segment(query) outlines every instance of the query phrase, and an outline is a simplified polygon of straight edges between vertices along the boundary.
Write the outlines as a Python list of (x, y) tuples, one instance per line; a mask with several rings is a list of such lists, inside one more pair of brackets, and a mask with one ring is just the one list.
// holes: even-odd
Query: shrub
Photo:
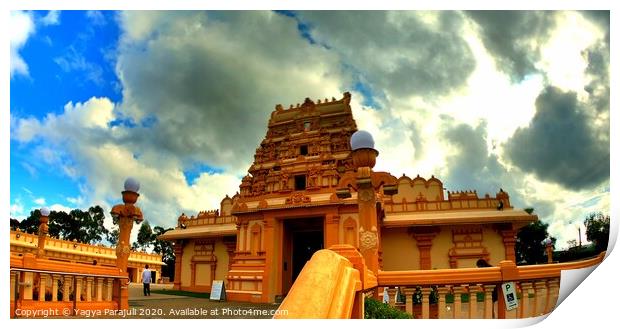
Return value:
[(367, 319), (411, 319), (412, 316), (395, 308), (390, 306), (389, 304), (385, 304), (372, 298), (365, 298), (364, 305), (365, 309), (365, 313), (364, 318)]

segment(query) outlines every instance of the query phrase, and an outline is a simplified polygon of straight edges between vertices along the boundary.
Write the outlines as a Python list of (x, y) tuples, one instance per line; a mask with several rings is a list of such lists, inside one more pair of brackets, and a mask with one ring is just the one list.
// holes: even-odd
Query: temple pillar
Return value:
[(82, 289), (82, 281), (83, 277), (79, 276), (76, 276), (75, 279), (75, 287), (74, 291), (75, 299), (76, 302), (80, 302), (81, 301)]
[(73, 277), (69, 275), (65, 275), (64, 277), (63, 275), (63, 301), (70, 301), (70, 289)]
[(87, 277), (86, 280), (86, 301), (91, 301), (92, 299), (92, 291), (94, 278), (92, 277)]
[(175, 268), (173, 285), (173, 289), (180, 290), (181, 285), (182, 267), (183, 245), (183, 240), (176, 240), (174, 244), (173, 249), (175, 256)]
[(110, 301), (112, 300), (113, 290), (113, 285), (114, 279), (112, 278), (107, 278), (106, 281), (106, 290), (105, 299), (106, 301)]
[(16, 305), (15, 296), (17, 292), (17, 278), (19, 274), (20, 273), (16, 272), (11, 271), (10, 274), (10, 318), (14, 318), (15, 316), (15, 311)]
[(103, 299), (103, 283), (104, 279), (99, 277), (99, 278), (96, 279), (97, 284), (96, 289), (96, 301), (102, 301)]
[(437, 227), (434, 226), (430, 227), (416, 227), (411, 229), (410, 232), (413, 237), (416, 241), (420, 257), (420, 266), (419, 264), (421, 270), (428, 270), (432, 269), (431, 249), (433, 244), (432, 241), (439, 232), (441, 230)]
[(32, 300), (33, 296), (34, 273), (30, 272), (22, 272), (21, 276), (23, 284), (20, 289), (20, 300)]
[(58, 301), (57, 297), (58, 293), (58, 288), (59, 284), (58, 283), (61, 278), (61, 276), (56, 274), (53, 274), (52, 277), (52, 301)]
[(40, 274), (39, 279), (39, 292), (38, 301), (40, 301), (44, 302), (45, 300), (45, 296), (47, 280), (48, 280), (49, 276), (48, 274)]
[(275, 257), (277, 245), (275, 239), (275, 230), (276, 220), (272, 217), (267, 217), (263, 219), (262, 241), (264, 245), (264, 249), (260, 250), (265, 252), (265, 266), (263, 274), (262, 289), (263, 293), (261, 302), (275, 302), (276, 284), (277, 273), (275, 273), (277, 257)]

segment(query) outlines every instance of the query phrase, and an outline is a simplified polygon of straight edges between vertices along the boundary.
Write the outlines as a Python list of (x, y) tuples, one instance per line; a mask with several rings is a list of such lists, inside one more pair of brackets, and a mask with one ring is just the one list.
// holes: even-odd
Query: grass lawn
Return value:
[(204, 298), (208, 299), (210, 297), (210, 293), (201, 293), (184, 291), (174, 290), (151, 290), (151, 293), (163, 294), (172, 295), (184, 296), (198, 298)]

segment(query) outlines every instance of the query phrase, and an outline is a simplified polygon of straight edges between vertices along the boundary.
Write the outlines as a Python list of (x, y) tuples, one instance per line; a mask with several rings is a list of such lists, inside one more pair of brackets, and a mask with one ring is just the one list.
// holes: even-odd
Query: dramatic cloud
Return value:
[(593, 129), (587, 105), (579, 102), (575, 93), (571, 92), (564, 92), (553, 87), (548, 87), (536, 100), (537, 113), (528, 127), (517, 130), (513, 137), (506, 145), (505, 150), (509, 159), (522, 169), (536, 174), (539, 179), (558, 183), (567, 188), (575, 190), (594, 187), (609, 179), (610, 162), (609, 135)]
[(10, 14), (10, 21), (8, 25), (11, 26), (10, 32), (10, 75), (12, 79), (17, 74), (28, 76), (28, 66), (19, 53), (19, 51), (25, 44), (30, 36), (34, 33), (35, 27), (31, 13), (16, 11), (12, 11)]
[(340, 53), (344, 62), (358, 72), (360, 81), (367, 81), (378, 96), (407, 97), (414, 95), (426, 97), (447, 93), (463, 85), (475, 66), (475, 61), (467, 44), (462, 37), (463, 22), (462, 15), (457, 12), (398, 12), (340, 11), (338, 12), (299, 12), (300, 19), (309, 25), (312, 38), (333, 51)]
[(242, 173), (249, 167), (254, 151), (264, 136), (268, 118), (276, 102), (285, 105), (302, 102), (305, 97), (341, 96), (344, 88), (336, 56), (319, 46), (310, 44), (299, 35), (295, 21), (288, 17), (269, 12), (169, 13), (124, 12), (121, 16), (124, 33), (119, 49), (117, 71), (123, 85), (123, 114), (139, 123), (147, 122), (148, 130), (136, 129), (127, 140), (137, 149), (152, 147), (190, 163), (199, 162), (217, 168), (232, 167), (235, 172)]
[(526, 75), (538, 72), (535, 64), (539, 59), (542, 45), (546, 42), (555, 26), (555, 18), (556, 12), (548, 11), (469, 11), (465, 13), (474, 20), (479, 26), (481, 39), (488, 50), (495, 56), (498, 68), (511, 76), (516, 81), (522, 80)]
[[(31, 152), (41, 160), (18, 168), (41, 177), (45, 166), (53, 168), (75, 182), (81, 194), (61, 197), (70, 205), (84, 208), (97, 203), (107, 209), (119, 201), (124, 178), (134, 176), (142, 183), (140, 204), (152, 225), (172, 226), (181, 212), (190, 214), (218, 206), (222, 196), (235, 193), (266, 131), (269, 115), (278, 102), (286, 108), (306, 98), (340, 97), (345, 90), (353, 92), (352, 109), (359, 128), (372, 132), (380, 155), (375, 169), (441, 179), (449, 190), (476, 189), (480, 195), (496, 193), (501, 188), (508, 192), (515, 207), (534, 207), (540, 218), (551, 224), (549, 231), (563, 243), (570, 238), (565, 229), (572, 221), (581, 220), (585, 211), (609, 209), (609, 17), (605, 13), (577, 12), (197, 12), (146, 12), (128, 11), (106, 21), (99, 11), (86, 13), (91, 22), (76, 48), (66, 48), (65, 55), (54, 59), (64, 73), (94, 73), (85, 77), (95, 82), (101, 79), (87, 55), (94, 30), (119, 23), (120, 36), (117, 43), (105, 45), (106, 63), (113, 63), (123, 98), (116, 103), (105, 97), (80, 99), (47, 110), (50, 114), (34, 117), (11, 115), (11, 137), (21, 152)], [(34, 25), (11, 44), (11, 77), (14, 60), (34, 29)], [(12, 215), (35, 204), (33, 196), (12, 199)], [(25, 62), (20, 73), (28, 72)]]

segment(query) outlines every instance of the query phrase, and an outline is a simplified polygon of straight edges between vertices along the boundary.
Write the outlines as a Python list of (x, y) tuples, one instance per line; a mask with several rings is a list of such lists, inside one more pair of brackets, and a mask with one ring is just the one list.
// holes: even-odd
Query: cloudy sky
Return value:
[(305, 98), (341, 97), (346, 90), (353, 94), (352, 106), (358, 127), (373, 133), (380, 155), (376, 169), (407, 176), (439, 177), (448, 190), (476, 189), (481, 196), (505, 189), (516, 207), (533, 207), (562, 248), (578, 235), (576, 226), (590, 211), (610, 212), (609, 12), (537, 11), (507, 12), (412, 11), (318, 12), (296, 11), (177, 12), (15, 11), (10, 14), (10, 217), (21, 219), (42, 205), (57, 209), (87, 208), (98, 203), (108, 211), (119, 199), (125, 177), (133, 176), (142, 183), (139, 203), (151, 225), (174, 226), (179, 214), (217, 208), (224, 194), (233, 195), (251, 163), (255, 149), (265, 135), (267, 121), (276, 104), (298, 104)]

